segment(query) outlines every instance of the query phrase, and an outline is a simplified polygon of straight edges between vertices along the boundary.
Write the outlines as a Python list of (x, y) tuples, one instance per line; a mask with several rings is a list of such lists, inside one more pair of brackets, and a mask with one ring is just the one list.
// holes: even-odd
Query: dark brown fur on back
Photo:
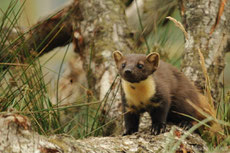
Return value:
[(159, 95), (163, 97), (169, 97), (171, 102), (170, 113), (168, 116), (167, 120), (170, 121), (179, 123), (181, 118), (185, 118), (185, 117), (181, 115), (177, 115), (176, 113), (172, 113), (173, 111), (183, 113), (194, 117), (197, 118), (199, 117), (199, 113), (196, 110), (196, 109), (189, 105), (185, 100), (189, 100), (193, 102), (196, 106), (200, 106), (199, 94), (197, 90), (193, 84), (185, 77), (185, 75), (176, 68), (169, 64), (162, 61), (161, 61), (159, 66), (157, 70), (155, 71), (153, 75), (156, 83), (156, 95)]

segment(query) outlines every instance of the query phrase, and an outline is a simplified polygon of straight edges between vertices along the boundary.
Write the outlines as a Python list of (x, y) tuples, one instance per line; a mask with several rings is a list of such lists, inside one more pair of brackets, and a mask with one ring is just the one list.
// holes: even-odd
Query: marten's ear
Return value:
[(151, 53), (146, 56), (146, 60), (150, 63), (152, 63), (155, 69), (159, 66), (160, 59), (160, 55), (156, 52), (153, 52)]
[(113, 57), (116, 63), (116, 64), (123, 59), (123, 54), (119, 51), (118, 50), (113, 52)]

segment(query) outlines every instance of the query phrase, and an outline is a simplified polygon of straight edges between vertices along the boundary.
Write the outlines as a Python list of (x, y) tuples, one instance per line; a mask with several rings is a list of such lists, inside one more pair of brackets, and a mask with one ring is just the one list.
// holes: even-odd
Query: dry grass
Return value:
[[(200, 61), (202, 69), (205, 79), (205, 91), (208, 98), (208, 100), (213, 108), (214, 108), (213, 100), (211, 95), (211, 91), (210, 82), (206, 67), (205, 66), (205, 62), (204, 57), (202, 53), (198, 47), (198, 52), (200, 57)], [(187, 41), (188, 39), (188, 34), (184, 27), (181, 23), (182, 22), (177, 21), (175, 18), (168, 16), (169, 17), (165, 17), (170, 20), (183, 32), (186, 39)]]
[(213, 100), (211, 94), (211, 89), (210, 82), (206, 67), (205, 66), (205, 62), (204, 57), (199, 47), (198, 50), (197, 48), (200, 58), (200, 62), (201, 66), (205, 79), (205, 92), (209, 102), (214, 109), (214, 105)]
[(167, 17), (166, 18), (172, 21), (172, 23), (173, 21), (175, 25), (180, 29), (181, 29), (182, 33), (183, 32), (186, 39), (187, 41), (188, 39), (188, 34), (185, 29), (184, 26), (181, 24), (182, 23), (178, 21), (174, 18), (169, 16)]

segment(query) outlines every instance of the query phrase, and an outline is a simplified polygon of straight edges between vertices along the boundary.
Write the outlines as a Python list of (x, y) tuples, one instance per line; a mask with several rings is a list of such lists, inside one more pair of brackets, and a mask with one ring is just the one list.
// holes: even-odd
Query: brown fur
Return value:
[[(206, 118), (196, 107), (200, 108), (200, 110), (211, 116), (215, 118), (216, 114), (214, 110), (203, 95), (199, 93), (195, 86), (187, 79), (185, 75), (176, 68), (169, 64), (159, 60), (159, 54), (155, 53), (151, 53), (147, 56), (143, 54), (130, 54), (123, 56), (121, 52), (117, 51), (114, 54), (114, 58), (120, 75), (122, 79), (122, 84), (123, 90), (122, 97), (123, 101), (124, 111), (127, 112), (125, 116), (126, 134), (131, 134), (134, 132), (138, 131), (139, 119), (141, 113), (145, 111), (149, 112), (152, 119), (152, 126), (153, 134), (158, 134), (164, 132), (165, 126), (166, 121), (180, 124), (180, 122), (187, 121), (191, 121), (191, 119), (180, 114), (186, 114), (195, 118), (199, 120), (202, 120)], [(147, 91), (152, 93), (151, 97), (146, 93)]]

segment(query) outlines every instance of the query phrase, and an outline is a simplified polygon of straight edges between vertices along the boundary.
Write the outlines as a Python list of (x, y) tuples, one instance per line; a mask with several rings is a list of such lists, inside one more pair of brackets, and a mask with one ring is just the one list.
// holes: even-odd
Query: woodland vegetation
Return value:
[[(6, 11), (1, 12), (0, 35), (0, 152), (184, 152), (228, 152), (230, 141), (230, 92), (224, 80), (225, 57), (230, 51), (230, 1), (224, 0), (131, 0), (74, 0), (60, 10), (39, 21), (27, 30), (17, 24), (23, 9), (25, 1), (12, 0)], [(155, 136), (150, 134), (150, 126), (151, 122), (147, 114), (142, 115), (140, 132), (129, 136), (122, 136), (124, 131), (123, 124), (123, 113), (121, 108), (120, 81), (112, 56), (112, 51), (119, 50), (124, 53), (148, 53), (154, 51), (159, 53), (162, 59), (179, 68), (204, 94), (217, 112), (217, 122), (224, 130), (214, 136), (210, 131), (207, 122), (213, 119), (209, 117), (195, 125), (186, 131), (174, 125), (168, 124), (166, 133)], [(63, 53), (56, 70), (48, 69), (49, 62), (57, 53), (57, 48)], [(66, 56), (71, 56), (66, 63)], [(199, 130), (200, 135), (193, 132)]]

